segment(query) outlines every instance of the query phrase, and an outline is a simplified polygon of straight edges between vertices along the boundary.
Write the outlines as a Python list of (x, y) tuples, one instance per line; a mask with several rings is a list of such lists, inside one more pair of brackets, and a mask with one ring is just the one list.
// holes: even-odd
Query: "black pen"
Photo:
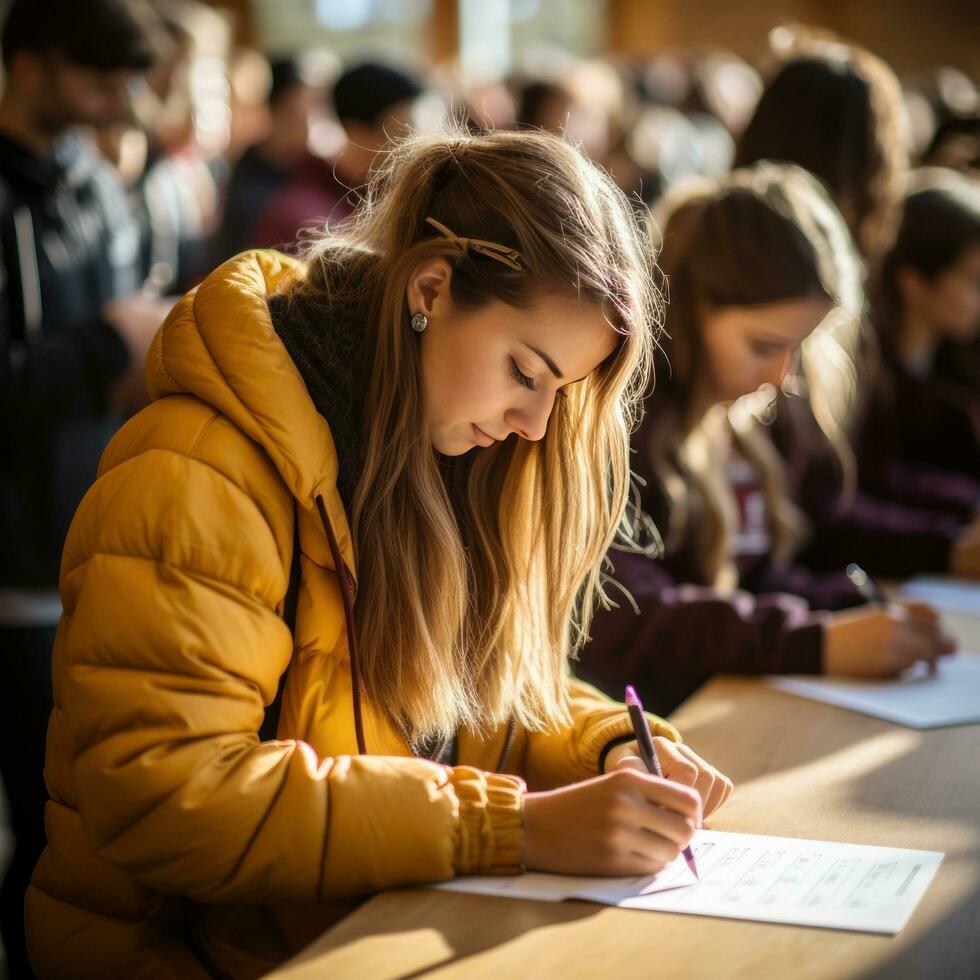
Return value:
[[(664, 778), (652, 740), (641, 702), (635, 690), (632, 685), (627, 685), (625, 701), (642, 760), (650, 773), (660, 778)], [(695, 878), (699, 879), (699, 875), (691, 847), (687, 845), (683, 850), (683, 855)]]
[[(845, 573), (851, 582), (866, 601), (869, 603), (885, 607), (889, 606), (889, 601), (875, 581), (859, 564), (852, 562), (846, 566)], [(930, 675), (936, 675), (938, 668), (934, 661), (928, 661), (928, 671)]]

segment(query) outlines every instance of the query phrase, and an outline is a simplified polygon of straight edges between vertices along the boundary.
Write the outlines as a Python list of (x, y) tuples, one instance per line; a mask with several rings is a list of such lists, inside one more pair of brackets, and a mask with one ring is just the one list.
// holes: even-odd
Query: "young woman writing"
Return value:
[[(818, 177), (846, 221), (872, 279), (877, 277), (883, 257), (893, 245), (902, 210), (902, 199), (908, 176), (908, 155), (904, 138), (906, 120), (899, 82), (887, 65), (865, 49), (818, 30), (802, 27), (772, 31), (771, 43), (776, 65), (736, 151), (736, 167), (746, 167), (761, 161), (792, 162)], [(949, 512), (949, 485), (922, 479), (898, 501), (890, 490), (884, 497), (871, 490), (860, 468), (867, 458), (862, 451), (850, 474), (839, 471), (842, 454), (824, 439), (824, 426), (808, 414), (806, 400), (799, 401), (779, 413), (771, 432), (802, 495), (801, 506), (823, 527), (812, 548), (800, 556), (801, 562), (824, 568), (847, 563), (857, 534), (875, 572), (892, 577), (953, 569), (973, 576), (980, 574), (975, 556), (980, 539), (980, 526), (973, 532), (972, 559), (961, 549), (952, 549), (950, 529), (964, 522), (962, 507)], [(852, 356), (859, 384), (855, 408), (857, 421), (864, 417), (877, 360), (873, 335), (865, 330)], [(862, 492), (847, 502), (846, 522), (827, 487), (836, 478), (843, 490), (856, 481)], [(894, 548), (894, 532), (900, 529), (907, 538), (917, 528), (914, 547)], [(846, 420), (849, 434), (855, 418)]]
[[(627, 494), (629, 429), (645, 386), (659, 313), (652, 251), (622, 194), (574, 148), (542, 134), (412, 138), (391, 151), (356, 216), (299, 265), (271, 252), (246, 253), (221, 267), (178, 305), (156, 338), (146, 369), (152, 404), (120, 431), (74, 521), (62, 564), (63, 617), (54, 656), (55, 700), (47, 755), (48, 843), (27, 898), (29, 944), (39, 976), (259, 975), (374, 890), (468, 873), (515, 873), (523, 867), (587, 874), (646, 874), (673, 858), (732, 785), (682, 744), (670, 725), (650, 716), (667, 780), (640, 773), (626, 711), (570, 676), (567, 657), (587, 632), (603, 557), (622, 516)], [(257, 734), (282, 680), (281, 710), (274, 740)]]
[(919, 502), (926, 492), (928, 503), (945, 501), (972, 514), (980, 504), (980, 392), (943, 375), (935, 363), (944, 342), (970, 343), (980, 335), (980, 191), (975, 182), (952, 171), (935, 169), (916, 172), (908, 185), (896, 242), (886, 255), (872, 292), (872, 312), (881, 356), (872, 373), (871, 393), (855, 437), (861, 482), (869, 491), (902, 501)]
[[(826, 611), (862, 601), (837, 564), (835, 574), (814, 574), (796, 560), (808, 540), (826, 534), (841, 491), (836, 470), (809, 465), (808, 423), (791, 446), (808, 466), (789, 466), (758, 419), (775, 410), (793, 420), (799, 407), (821, 422), (824, 438), (845, 468), (850, 454), (844, 431), (854, 378), (851, 365), (862, 305), (861, 272), (844, 222), (817, 181), (798, 167), (762, 164), (715, 181), (700, 181), (674, 191), (658, 214), (664, 244), (658, 261), (669, 282), (665, 351), (670, 368), (661, 369), (642, 426), (634, 439), (634, 467), (644, 483), (639, 501), (664, 539), (660, 558), (612, 550), (613, 577), (633, 596), (598, 614), (578, 672), (611, 691), (630, 677), (644, 699), (670, 710), (715, 672), (827, 672), (874, 676), (895, 674), (918, 659), (933, 660), (950, 649), (928, 608), (863, 609), (833, 614)], [(916, 547), (921, 528), (899, 525), (886, 537), (892, 547)], [(845, 539), (854, 550), (846, 561), (867, 558), (869, 534), (852, 529)], [(813, 496), (822, 505), (804, 512), (799, 503)], [(775, 399), (779, 388), (796, 393)]]

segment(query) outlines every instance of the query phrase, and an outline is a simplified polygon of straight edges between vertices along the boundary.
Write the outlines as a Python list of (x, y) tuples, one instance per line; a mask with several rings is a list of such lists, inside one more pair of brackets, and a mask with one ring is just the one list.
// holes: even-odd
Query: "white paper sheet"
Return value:
[(495, 896), (551, 901), (577, 899), (630, 908), (890, 934), (901, 931), (929, 885), (942, 859), (943, 853), (700, 830), (692, 844), (701, 879), (696, 881), (681, 857), (655, 876), (634, 878), (591, 878), (529, 873), (517, 876), (462, 877), (434, 886), (441, 889)]
[(904, 583), (899, 590), (899, 597), (927, 602), (940, 611), (956, 614), (980, 617), (980, 583), (943, 577), (921, 576), (912, 579)]
[(930, 675), (924, 664), (918, 664), (897, 679), (885, 681), (871, 681), (807, 675), (770, 676), (765, 678), (767, 683), (789, 693), (851, 710), (917, 729), (924, 729), (980, 722), (980, 655), (968, 652), (960, 652), (938, 660), (936, 676)]

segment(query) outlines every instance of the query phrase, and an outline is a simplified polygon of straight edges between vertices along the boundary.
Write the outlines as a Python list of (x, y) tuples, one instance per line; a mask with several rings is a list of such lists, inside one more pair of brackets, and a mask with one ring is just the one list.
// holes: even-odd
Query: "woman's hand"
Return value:
[(655, 874), (677, 857), (701, 821), (701, 799), (693, 789), (671, 780), (659, 778), (623, 765), (614, 772), (546, 792), (526, 794), (524, 802), (524, 865), (529, 869), (579, 875), (621, 876)]
[[(664, 777), (695, 790), (701, 798), (704, 818), (710, 816), (729, 798), (733, 789), (732, 781), (706, 762), (686, 745), (659, 736), (652, 739)], [(619, 769), (631, 769), (644, 773), (648, 772), (640, 756), (636, 740), (613, 747), (607, 754), (605, 767), (607, 772)]]
[(824, 630), (823, 673), (869, 678), (887, 678), (897, 676), (920, 660), (928, 663), (932, 668), (938, 658), (955, 652), (956, 643), (942, 631), (937, 613), (925, 603), (890, 604), (887, 608), (862, 609), (834, 614)]

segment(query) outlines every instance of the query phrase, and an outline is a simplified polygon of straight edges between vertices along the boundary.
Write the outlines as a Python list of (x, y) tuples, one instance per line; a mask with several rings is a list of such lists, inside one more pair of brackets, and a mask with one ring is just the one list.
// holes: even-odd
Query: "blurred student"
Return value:
[[(153, 403), (126, 426), (104, 455), (100, 477), (76, 515), (62, 564), (65, 610), (55, 652), (59, 689), (47, 759), (49, 844), (37, 867), (26, 903), (32, 959), (41, 978), (68, 976), (80, 961), (92, 976), (259, 976), (378, 889), (472, 873), (517, 873), (524, 867), (579, 874), (642, 874), (658, 870), (692, 837), (698, 818), (724, 802), (732, 784), (676, 740), (672, 726), (650, 716), (668, 780), (641, 773), (625, 710), (569, 676), (568, 655), (586, 634), (606, 548), (620, 522), (628, 489), (629, 425), (647, 378), (659, 316), (652, 249), (622, 194), (572, 146), (545, 135), (459, 132), (396, 143), (351, 222), (317, 243), (305, 264), (262, 250), (230, 260), (180, 303), (157, 337), (148, 377)], [(265, 706), (279, 718), (262, 740)]]
[(925, 165), (954, 169), (973, 177), (980, 177), (980, 87), (968, 74), (950, 65), (942, 65), (934, 68), (919, 80), (912, 93), (924, 101), (925, 124), (923, 133), (927, 138), (920, 146), (920, 162)]
[(29, 874), (44, 841), (42, 761), (51, 697), (50, 657), (60, 610), (57, 587), (61, 549), (73, 512), (96, 474), (98, 458), (119, 420), (112, 407), (115, 388), (142, 360), (163, 315), (158, 305), (139, 296), (138, 230), (118, 181), (88, 141), (70, 132), (77, 125), (98, 127), (128, 118), (128, 87), (167, 47), (150, 8), (122, 0), (14, 0), (3, 27), (2, 50), (5, 78), (0, 106), (0, 390), (3, 394), (4, 465), (0, 479), (0, 630), (5, 676), (0, 697), (0, 767), (10, 800), (16, 852), (2, 891), (2, 929), (12, 972), (27, 970), (22, 931), (22, 901)]
[(609, 169), (611, 150), (624, 140), (626, 109), (625, 78), (615, 66), (602, 60), (572, 59), (567, 63), (559, 59), (545, 73), (544, 77), (528, 78), (516, 83), (516, 124), (518, 128), (539, 128), (562, 136), (578, 144), (593, 161)]
[[(808, 536), (824, 533), (799, 507), (792, 474), (756, 417), (770, 408), (774, 393), (796, 372), (806, 379), (806, 394), (832, 445), (849, 452), (841, 427), (853, 380), (850, 353), (861, 308), (860, 267), (843, 220), (815, 179), (799, 168), (764, 163), (721, 179), (680, 186), (663, 203), (660, 265), (670, 284), (664, 356), (642, 425), (634, 437), (634, 469), (644, 483), (637, 501), (663, 537), (660, 557), (613, 549), (611, 576), (631, 595), (618, 598), (619, 609), (597, 612), (578, 674), (611, 692), (630, 680), (662, 711), (670, 711), (714, 673), (824, 672), (859, 676), (893, 676), (919, 659), (931, 661), (951, 650), (928, 607), (824, 611), (862, 601), (843, 575), (815, 575), (795, 562)], [(890, 543), (915, 545), (915, 533), (899, 528)], [(863, 558), (861, 535), (853, 535), (854, 560)], [(836, 499), (838, 486), (825, 483), (822, 492)]]
[(772, 32), (771, 42), (776, 62), (752, 116), (736, 147), (735, 167), (745, 167), (762, 160), (797, 164), (821, 179), (844, 218), (865, 261), (873, 267), (893, 240), (908, 161), (905, 139), (906, 117), (899, 83), (890, 68), (870, 52), (858, 46), (800, 28), (780, 28)]
[[(907, 119), (898, 81), (888, 66), (868, 51), (821, 31), (799, 27), (773, 30), (770, 39), (776, 63), (754, 113), (737, 146), (736, 167), (767, 160), (798, 164), (822, 181), (845, 220), (872, 277), (877, 273), (882, 257), (895, 240), (908, 171), (906, 140)], [(826, 489), (836, 478), (845, 500), (855, 477), (853, 466), (842, 469), (836, 463), (844, 456), (828, 444), (805, 399), (794, 399), (778, 412), (770, 433), (794, 475), (805, 508), (822, 532), (800, 556), (801, 562), (818, 569), (838, 567), (842, 557), (855, 546), (851, 536), (858, 534), (875, 572), (897, 576), (956, 568), (973, 575), (980, 573), (970, 557), (974, 550), (964, 534), (955, 550), (951, 543), (953, 532), (966, 516), (960, 508), (947, 512), (948, 496), (944, 488), (923, 486), (901, 506), (866, 492), (828, 512), (824, 506), (835, 498)], [(854, 353), (859, 382), (855, 410), (859, 418), (870, 390), (864, 381), (872, 374), (876, 358), (873, 339), (864, 331)], [(891, 547), (891, 534), (901, 531), (907, 541), (916, 528), (916, 546), (899, 551)], [(847, 520), (838, 520), (846, 509)]]
[(261, 215), (272, 198), (285, 187), (311, 154), (308, 147), (312, 117), (323, 103), (322, 83), (309, 72), (308, 61), (297, 55), (275, 61), (271, 66), (271, 82), (268, 95), (268, 131), (262, 139), (248, 147), (234, 165), (226, 190), (223, 217), (216, 244), (216, 257), (219, 262), (257, 244), (252, 235), (257, 215)]
[(517, 88), (515, 111), (515, 123), (520, 129), (532, 128), (539, 129), (559, 135), (563, 134), (569, 124), (569, 120), (575, 108), (574, 96), (567, 86), (557, 80), (547, 79), (530, 79), (521, 83)]
[(116, 170), (128, 194), (129, 206), (140, 228), (140, 266), (144, 293), (151, 295), (174, 295), (196, 283), (207, 270), (212, 226), (216, 218), (217, 182), (197, 136), (200, 95), (195, 94), (198, 85), (191, 79), (199, 73), (195, 66), (202, 60), (202, 50), (220, 50), (223, 27), (222, 19), (201, 5), (181, 0), (157, 4), (170, 39), (169, 54), (130, 87), (131, 118), (97, 129), (95, 139), (102, 155)]
[(414, 104), (424, 91), (421, 80), (403, 71), (380, 63), (364, 62), (344, 70), (332, 86), (332, 107), (344, 133), (344, 144), (332, 158), (307, 157), (290, 183), (273, 196), (259, 216), (251, 237), (255, 245), (263, 247), (289, 245), (296, 242), (300, 230), (338, 226), (352, 213), (378, 155), (392, 140), (405, 135), (412, 125)]
[[(156, 6), (172, 41), (173, 55), (150, 72), (135, 101), (148, 142), (147, 163), (137, 187), (151, 251), (145, 264), (157, 290), (166, 293), (182, 292), (199, 282), (212, 266), (211, 247), (220, 218), (219, 205), (228, 169), (223, 154), (228, 140), (228, 89), (225, 66), (228, 47), (228, 27), (222, 15), (197, 0), (157, 0)], [(165, 281), (166, 265), (171, 267), (171, 281)]]
[(952, 171), (933, 169), (915, 173), (906, 196), (896, 242), (884, 259), (873, 297), (874, 318), (881, 359), (873, 375), (872, 394), (855, 437), (862, 485), (883, 496), (917, 500), (924, 486), (932, 488), (931, 500), (945, 490), (949, 502), (973, 512), (980, 506), (980, 391), (944, 377), (936, 369), (936, 355), (946, 341), (967, 345), (980, 335), (980, 185)]

